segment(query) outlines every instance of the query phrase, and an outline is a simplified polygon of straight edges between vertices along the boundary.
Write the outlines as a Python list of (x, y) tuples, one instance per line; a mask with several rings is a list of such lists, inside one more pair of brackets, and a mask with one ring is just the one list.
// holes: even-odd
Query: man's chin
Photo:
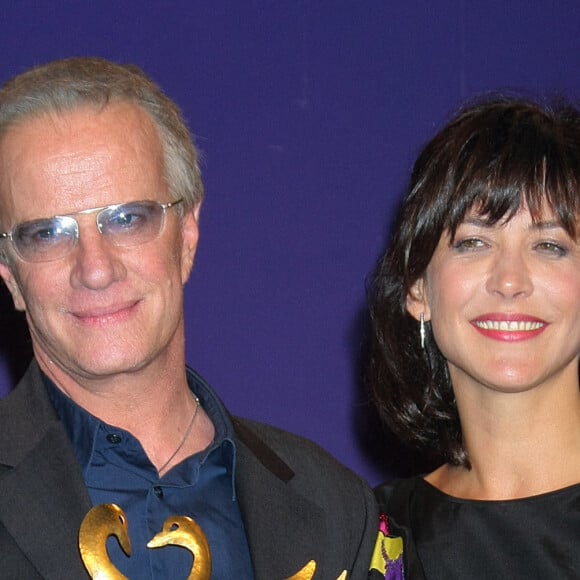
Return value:
[(86, 352), (70, 355), (65, 359), (58, 357), (35, 356), (41, 367), (48, 376), (53, 375), (57, 378), (61, 374), (76, 380), (95, 381), (105, 380), (115, 376), (135, 374), (148, 365), (148, 361), (145, 357), (128, 359), (125, 352), (123, 356), (117, 356), (109, 351), (99, 352), (88, 350)]

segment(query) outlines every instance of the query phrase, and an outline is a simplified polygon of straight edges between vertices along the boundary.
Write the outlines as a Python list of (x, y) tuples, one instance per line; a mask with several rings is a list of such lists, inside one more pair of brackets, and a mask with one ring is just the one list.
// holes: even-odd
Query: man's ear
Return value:
[(185, 284), (189, 277), (193, 266), (199, 238), (199, 230), (198, 223), (201, 203), (196, 206), (184, 214), (181, 221), (182, 233), (182, 244), (181, 271), (182, 283)]
[(25, 311), (26, 309), (24, 299), (20, 290), (19, 284), (8, 265), (0, 261), (0, 276), (8, 288), (12, 296), (15, 308), (20, 311)]
[(412, 286), (406, 297), (406, 307), (409, 314), (419, 321), (421, 313), (426, 321), (430, 320), (430, 310), (427, 297), (426, 285), (424, 278), (419, 278)]

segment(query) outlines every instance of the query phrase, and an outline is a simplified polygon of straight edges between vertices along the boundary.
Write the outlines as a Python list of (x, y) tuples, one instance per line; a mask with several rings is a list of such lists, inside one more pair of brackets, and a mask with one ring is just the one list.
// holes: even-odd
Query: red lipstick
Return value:
[(471, 320), (472, 326), (481, 334), (491, 339), (506, 342), (518, 342), (533, 339), (544, 331), (549, 326), (547, 322), (539, 318), (523, 314), (509, 313), (488, 313)]

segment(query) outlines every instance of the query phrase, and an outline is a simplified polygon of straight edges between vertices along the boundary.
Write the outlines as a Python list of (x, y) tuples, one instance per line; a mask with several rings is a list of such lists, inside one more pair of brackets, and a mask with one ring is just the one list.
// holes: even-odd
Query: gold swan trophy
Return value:
[[(131, 547), (128, 532), (127, 518), (122, 509), (114, 504), (101, 504), (92, 508), (84, 518), (79, 531), (79, 547), (82, 560), (92, 580), (128, 580), (110, 561), (106, 546), (107, 539), (111, 536), (115, 536), (127, 557), (131, 555)], [(194, 520), (186, 516), (171, 516), (165, 521), (162, 531), (155, 535), (146, 546), (150, 548), (157, 548), (169, 545), (181, 546), (189, 551), (193, 557), (193, 564), (187, 580), (211, 580), (211, 554), (205, 534)], [(286, 580), (311, 580), (316, 570), (316, 562), (312, 559), (298, 572)], [(347, 574), (345, 569), (336, 580), (347, 580)]]

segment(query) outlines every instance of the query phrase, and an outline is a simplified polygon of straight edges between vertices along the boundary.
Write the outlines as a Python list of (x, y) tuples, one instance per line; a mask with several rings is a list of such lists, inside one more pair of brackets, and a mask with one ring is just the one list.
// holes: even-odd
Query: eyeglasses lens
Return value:
[(16, 249), (23, 259), (34, 262), (49, 261), (57, 259), (65, 255), (74, 247), (78, 234), (78, 226), (76, 220), (70, 217), (57, 217), (27, 222), (16, 227), (13, 233), (13, 242)]
[(163, 205), (153, 202), (141, 202), (125, 204), (115, 207), (106, 208), (97, 215), (97, 224), (100, 232), (113, 246), (132, 246), (142, 244), (154, 239), (161, 231), (164, 213)]

